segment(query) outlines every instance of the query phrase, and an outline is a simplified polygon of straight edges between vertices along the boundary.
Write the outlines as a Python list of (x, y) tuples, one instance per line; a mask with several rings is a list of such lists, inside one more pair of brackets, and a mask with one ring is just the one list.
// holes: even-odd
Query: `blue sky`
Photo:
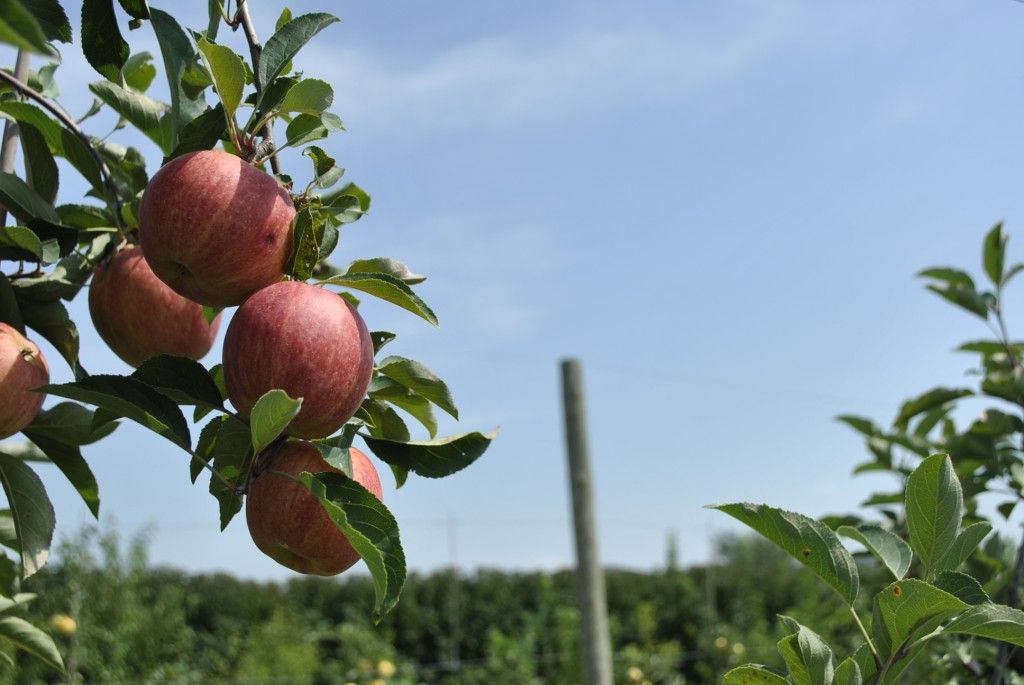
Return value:
[[(927, 265), (979, 265), (981, 236), (995, 221), (1006, 220), (1013, 257), (1024, 259), (1024, 205), (1020, 190), (1024, 6), (1010, 0), (861, 2), (719, 0), (610, 2), (432, 3), (399, 0), (333, 4), (343, 22), (322, 32), (295, 64), (335, 84), (335, 107), (349, 131), (328, 141), (327, 149), (374, 198), (373, 214), (345, 232), (334, 262), (388, 254), (430, 277), (419, 289), (442, 319), (439, 331), (403, 311), (363, 300), (369, 327), (399, 332), (393, 351), (422, 361), (448, 381), (462, 410), (462, 422), (443, 425), (450, 432), (501, 427), (501, 437), (477, 465), (442, 482), (413, 478), (400, 492), (385, 478), (385, 500), (399, 519), (410, 568), (428, 571), (450, 561), (446, 520), (455, 520), (456, 560), (462, 567), (555, 568), (573, 562), (557, 369), (561, 357), (578, 356), (584, 365), (602, 559), (610, 565), (647, 569), (663, 564), (667, 531), (677, 530), (684, 564), (707, 559), (709, 534), (736, 529), (723, 515), (701, 509), (708, 502), (762, 501), (814, 515), (849, 511), (885, 479), (848, 476), (865, 453), (859, 439), (832, 419), (841, 412), (861, 413), (888, 422), (903, 399), (939, 383), (962, 384), (968, 361), (949, 350), (986, 329), (926, 293), (912, 275)], [(246, 577), (281, 578), (289, 575), (252, 546), (241, 516), (220, 534), (214, 499), (188, 481), (187, 455), (140, 428), (127, 425), (87, 453), (100, 482), (104, 523), (128, 532), (153, 524), (153, 560), (195, 570), (225, 569)], [(83, 84), (100, 78), (69, 47), (57, 75), (65, 104), (81, 113), (91, 100)], [(84, 363), (90, 371), (128, 373), (91, 330), (84, 297), (71, 308), (82, 329)], [(64, 534), (91, 517), (55, 471), (45, 474)], [(280, 5), (251, 3), (262, 37), (268, 37)], [(202, 26), (206, 2), (174, 2), (175, 14)], [(157, 51), (149, 29), (126, 34), (136, 50)], [(114, 139), (141, 146), (155, 165), (160, 156), (140, 138), (122, 130)], [(307, 161), (291, 156), (283, 163), (296, 178), (307, 178)], [(83, 189), (67, 172), (62, 199), (73, 202)], [(1024, 325), (1020, 298), (1009, 306), (1011, 329)], [(55, 352), (48, 353), (57, 381), (69, 378)], [(326, 5), (294, 2), (296, 14)], [(90, 132), (106, 132), (102, 118)]]

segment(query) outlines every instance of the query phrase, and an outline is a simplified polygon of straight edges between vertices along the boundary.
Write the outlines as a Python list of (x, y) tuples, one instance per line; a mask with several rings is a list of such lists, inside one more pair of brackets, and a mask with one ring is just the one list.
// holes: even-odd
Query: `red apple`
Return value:
[(220, 315), (209, 324), (204, 317), (202, 306), (176, 293), (153, 273), (139, 248), (131, 246), (120, 251), (106, 264), (96, 269), (89, 291), (89, 309), (97, 331), (110, 348), (129, 365), (137, 367), (145, 360), (161, 354), (180, 356), (198, 360), (207, 354), (213, 345), (220, 322)]
[(44, 400), (45, 394), (33, 392), (33, 389), (49, 383), (49, 369), (41, 350), (13, 327), (0, 321), (0, 406), (0, 439), (8, 437), (22, 430), (34, 420)]
[(294, 398), (303, 397), (302, 408), (286, 430), (288, 434), (303, 438), (320, 438), (334, 433), (354, 414), (365, 397), (373, 371), (373, 345), (365, 324), (355, 309), (339, 295), (323, 288), (296, 281), (283, 281), (262, 289), (245, 301), (232, 318), (224, 341), (223, 364), (227, 394), (237, 411), (247, 417), (258, 398), (272, 389), (282, 389)]
[[(360, 556), (331, 520), (321, 505), (304, 486), (274, 472), (297, 476), (301, 473), (341, 472), (327, 464), (316, 447), (306, 441), (287, 441), (270, 454), (269, 462), (261, 466), (261, 472), (249, 482), (246, 506), (246, 518), (251, 537), (259, 549), (279, 563), (300, 573), (320, 575), (335, 575), (349, 568), (359, 560)], [(382, 490), (377, 471), (367, 456), (357, 448), (350, 448), (353, 478), (381, 500)]]
[(224, 307), (238, 305), (254, 292), (281, 279), (292, 247), (292, 231), (295, 209), (288, 191), (274, 178), (236, 156), (222, 151), (210, 150), (190, 153), (176, 158), (161, 168), (149, 182), (139, 207), (139, 232), (142, 249), (154, 273), (180, 295), (205, 305)]

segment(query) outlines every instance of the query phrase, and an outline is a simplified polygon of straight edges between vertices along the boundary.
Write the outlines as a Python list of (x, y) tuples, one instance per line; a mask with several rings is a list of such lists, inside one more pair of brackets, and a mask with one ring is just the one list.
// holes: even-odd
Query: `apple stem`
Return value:
[(119, 194), (108, 167), (93, 144), (92, 139), (86, 134), (81, 129), (70, 115), (57, 105), (13, 75), (0, 69), (0, 82), (5, 83), (21, 95), (35, 101), (55, 117), (70, 131), (83, 142), (100, 171), (103, 182), (110, 196), (114, 210), (114, 219), (118, 229), (123, 238), (125, 233), (121, 215), (122, 208)]

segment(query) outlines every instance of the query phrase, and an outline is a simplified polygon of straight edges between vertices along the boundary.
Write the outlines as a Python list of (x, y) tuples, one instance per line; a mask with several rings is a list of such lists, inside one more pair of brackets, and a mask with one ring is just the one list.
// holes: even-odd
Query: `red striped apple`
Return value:
[(149, 182), (139, 207), (139, 233), (142, 249), (154, 273), (176, 292), (201, 304), (221, 307), (238, 305), (254, 292), (281, 279), (292, 247), (292, 235), (295, 210), (290, 194), (276, 179), (234, 155), (222, 151), (208, 150), (181, 155), (162, 167)]
[[(274, 472), (297, 476), (302, 473), (342, 472), (327, 464), (316, 447), (307, 442), (291, 440), (282, 444), (272, 452), (258, 474), (249, 484), (246, 505), (246, 518), (251, 537), (259, 549), (282, 565), (301, 573), (320, 575), (335, 575), (353, 566), (361, 557), (331, 520), (319, 502), (304, 486)], [(357, 448), (350, 448), (353, 478), (378, 498), (382, 500), (382, 490), (378, 473), (369, 458)]]
[(34, 420), (44, 400), (45, 394), (33, 392), (33, 389), (49, 383), (49, 369), (41, 350), (13, 327), (0, 321), (0, 406), (0, 439), (8, 437), (22, 430)]
[(302, 408), (285, 431), (292, 436), (309, 439), (325, 437), (335, 432), (354, 414), (365, 397), (373, 371), (373, 345), (365, 324), (355, 309), (339, 295), (323, 288), (296, 281), (283, 281), (262, 289), (245, 301), (233, 316), (226, 335), (223, 350), (223, 364), (227, 394), (237, 412), (247, 417), (258, 399), (271, 389), (282, 389), (294, 398), (303, 398)]
[(153, 273), (139, 248), (132, 245), (120, 251), (106, 264), (96, 269), (89, 291), (89, 308), (96, 330), (117, 356), (135, 368), (147, 359), (162, 354), (174, 355), (198, 360), (207, 354), (213, 345), (220, 322), (220, 315), (209, 324), (204, 317), (202, 306), (176, 293)]

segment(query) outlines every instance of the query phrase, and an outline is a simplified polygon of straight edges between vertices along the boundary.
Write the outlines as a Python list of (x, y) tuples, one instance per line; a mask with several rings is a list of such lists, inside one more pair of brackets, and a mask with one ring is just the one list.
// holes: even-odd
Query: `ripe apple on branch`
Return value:
[[(159, 69), (148, 52), (132, 53), (112, 0), (85, 0), (80, 49), (101, 78), (88, 85), (97, 103), (77, 119), (52, 100), (54, 69), (0, 71), (0, 117), (18, 124), (27, 165), (25, 178), (0, 170), (0, 204), (17, 225), (0, 227), (0, 261), (18, 264), (0, 273), (0, 438), (20, 431), (27, 441), (17, 451), (0, 447), (0, 477), (10, 508), (0, 514), (16, 532), (19, 576), (28, 577), (46, 563), (56, 519), (42, 483), (20, 454), (57, 465), (97, 516), (100, 490), (81, 448), (101, 442), (124, 420), (136, 422), (186, 451), (193, 483), (206, 470), (223, 529), (244, 506), (255, 545), (276, 560), (302, 573), (337, 574), (363, 558), (375, 580), (377, 620), (397, 603), (406, 573), (397, 522), (384, 505), (373, 456), (388, 464), (400, 488), (412, 473), (433, 479), (457, 472), (482, 456), (495, 434), (476, 432), (438, 438), (435, 408), (459, 418), (446, 383), (418, 361), (399, 356), (377, 357), (396, 335), (367, 327), (352, 291), (383, 299), (437, 325), (436, 315), (412, 288), (425, 279), (397, 260), (383, 257), (352, 259), (343, 270), (328, 264), (343, 228), (367, 215), (371, 197), (355, 183), (338, 186), (344, 171), (318, 142), (345, 129), (330, 109), (335, 94), (330, 83), (294, 71), (291, 62), (308, 41), (338, 20), (327, 12), (294, 16), (285, 9), (264, 45), (256, 36), (248, 3), (209, 2), (210, 13), (188, 31), (168, 12), (144, 3), (120, 2), (132, 28), (150, 27), (157, 37), (170, 97), (166, 104), (147, 93)], [(48, 59), (55, 54), (51, 41), (71, 42), (71, 26), (60, 2), (34, 3), (10, 0), (0, 41)], [(88, 308), (99, 335), (133, 370), (129, 375), (89, 374), (79, 357), (78, 330), (64, 303), (77, 297), (90, 279)], [(143, 153), (85, 133), (90, 117), (105, 109), (144, 134), (162, 154), (161, 168), (149, 179)], [(86, 199), (55, 205), (60, 190), (54, 158), (63, 158), (87, 183)], [(25, 334), (28, 330), (51, 343), (75, 376), (72, 382), (51, 385), (46, 360)], [(281, 171), (276, 153), (286, 147), (299, 148), (313, 166), (305, 186)], [(219, 365), (200, 364), (216, 338), (221, 308), (236, 307)], [(35, 638), (42, 658), (60, 668), (60, 657), (41, 630)], [(0, 551), (0, 597), (14, 592), (14, 581), (2, 572), (15, 564)], [(233, 48), (226, 28), (243, 33), (250, 63)], [(415, 441), (406, 422), (410, 416), (423, 426), (428, 439)], [(41, 409), (45, 394), (65, 400)]]

